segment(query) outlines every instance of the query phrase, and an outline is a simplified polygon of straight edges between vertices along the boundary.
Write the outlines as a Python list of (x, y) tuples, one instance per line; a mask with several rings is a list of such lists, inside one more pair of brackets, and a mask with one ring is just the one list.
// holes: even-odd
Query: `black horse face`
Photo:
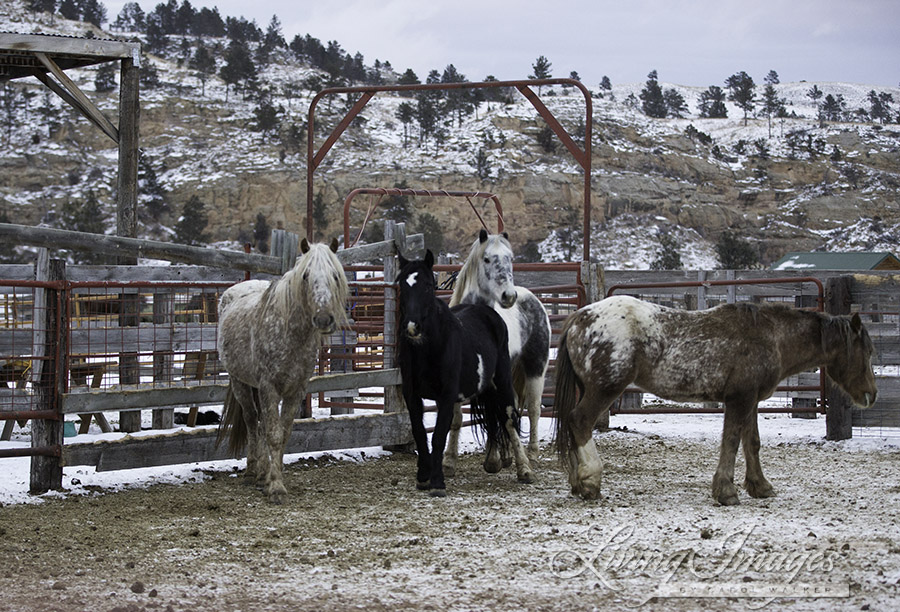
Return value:
[(432, 268), (434, 261), (433, 255), (429, 249), (423, 261), (410, 261), (400, 256), (400, 264), (401, 268), (397, 278), (399, 301), (399, 316), (400, 333), (412, 343), (420, 343), (424, 341), (424, 332), (425, 324), (434, 308), (435, 300), (435, 282)]

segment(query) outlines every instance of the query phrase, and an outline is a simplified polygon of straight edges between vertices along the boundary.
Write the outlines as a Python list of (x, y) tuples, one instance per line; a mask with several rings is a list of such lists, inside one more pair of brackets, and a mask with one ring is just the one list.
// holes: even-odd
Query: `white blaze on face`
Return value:
[(413, 272), (413, 273), (409, 275), (406, 279), (406, 283), (407, 283), (409, 287), (414, 287), (417, 281), (416, 278), (418, 274), (418, 272)]

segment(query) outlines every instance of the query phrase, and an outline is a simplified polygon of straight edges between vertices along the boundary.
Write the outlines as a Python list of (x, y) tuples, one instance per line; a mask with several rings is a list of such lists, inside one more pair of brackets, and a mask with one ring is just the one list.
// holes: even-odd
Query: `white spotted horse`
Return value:
[(237, 457), (247, 446), (246, 478), (261, 487), (270, 501), (281, 504), (286, 495), (282, 474), (283, 455), (297, 412), (305, 397), (308, 381), (314, 370), (322, 336), (347, 323), (346, 307), (349, 290), (342, 266), (336, 256), (337, 242), (310, 245), (304, 238), (301, 243), (302, 253), (291, 270), (275, 281), (250, 280), (236, 284), (222, 294), (219, 304), (218, 352), (230, 377), (217, 444), (228, 435), (230, 451)]
[(771, 304), (727, 304), (707, 310), (689, 312), (660, 306), (625, 296), (614, 296), (586, 306), (572, 314), (566, 321), (559, 345), (555, 402), (558, 453), (567, 471), (572, 493), (591, 500), (600, 496), (602, 463), (591, 433), (598, 419), (631, 383), (661, 398), (675, 401), (724, 402), (724, 424), (718, 465), (712, 483), (712, 496), (722, 505), (739, 504), (738, 491), (733, 481), (737, 447), (742, 444), (746, 464), (745, 489), (753, 498), (773, 497), (774, 489), (763, 475), (759, 458), (760, 440), (757, 421), (757, 403), (771, 396), (784, 378), (817, 367), (825, 367), (828, 376), (859, 406), (869, 408), (875, 401), (877, 393), (872, 365), (873, 344), (858, 315), (836, 316)]
[[(409, 413), (418, 455), (416, 480), (418, 489), (430, 490), (432, 496), (445, 496), (446, 490), (442, 460), (455, 403), (470, 401), (474, 421), (484, 429), (488, 447), (511, 443), (515, 456), (519, 481), (530, 482), (534, 479), (530, 466), (518, 436), (518, 418), (512, 386), (506, 327), (498, 314), (491, 308), (482, 304), (465, 304), (451, 308), (435, 295), (434, 256), (428, 250), (423, 261), (410, 261), (400, 256), (400, 270), (397, 278), (399, 310), (398, 358), (402, 380), (402, 391)], [(437, 418), (429, 450), (423, 415), (424, 409), (423, 398), (433, 400), (437, 407)]]

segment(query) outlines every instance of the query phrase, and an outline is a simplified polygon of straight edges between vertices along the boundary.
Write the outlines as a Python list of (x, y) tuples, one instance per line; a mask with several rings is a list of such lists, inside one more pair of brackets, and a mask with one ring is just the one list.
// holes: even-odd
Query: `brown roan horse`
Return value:
[(858, 315), (836, 316), (775, 305), (724, 305), (707, 310), (691, 312), (667, 308), (625, 296), (614, 296), (587, 306), (572, 314), (565, 324), (558, 351), (555, 404), (557, 449), (567, 470), (573, 494), (592, 500), (600, 496), (602, 463), (591, 434), (596, 421), (631, 383), (661, 398), (676, 401), (724, 402), (724, 423), (719, 462), (712, 483), (712, 496), (723, 505), (739, 504), (734, 472), (737, 448), (742, 443), (746, 464), (745, 488), (752, 497), (771, 497), (775, 492), (763, 474), (759, 460), (760, 439), (757, 422), (757, 403), (771, 396), (783, 378), (824, 365), (828, 376), (858, 405), (868, 408), (876, 401), (876, 385), (871, 363), (873, 345)]

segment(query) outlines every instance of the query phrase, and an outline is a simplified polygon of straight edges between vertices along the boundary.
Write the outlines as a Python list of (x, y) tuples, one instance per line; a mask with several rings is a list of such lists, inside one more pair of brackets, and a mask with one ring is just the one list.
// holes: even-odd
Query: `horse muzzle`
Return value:
[(422, 337), (421, 329), (419, 325), (415, 322), (409, 321), (403, 331), (405, 335), (410, 341), (415, 342), (421, 341)]
[(516, 291), (512, 290), (504, 291), (501, 296), (500, 303), (501, 307), (506, 308), (510, 308), (516, 303), (518, 295)]
[(319, 312), (313, 318), (313, 324), (322, 334), (329, 334), (334, 332), (336, 328), (336, 322), (334, 316), (328, 313)]

